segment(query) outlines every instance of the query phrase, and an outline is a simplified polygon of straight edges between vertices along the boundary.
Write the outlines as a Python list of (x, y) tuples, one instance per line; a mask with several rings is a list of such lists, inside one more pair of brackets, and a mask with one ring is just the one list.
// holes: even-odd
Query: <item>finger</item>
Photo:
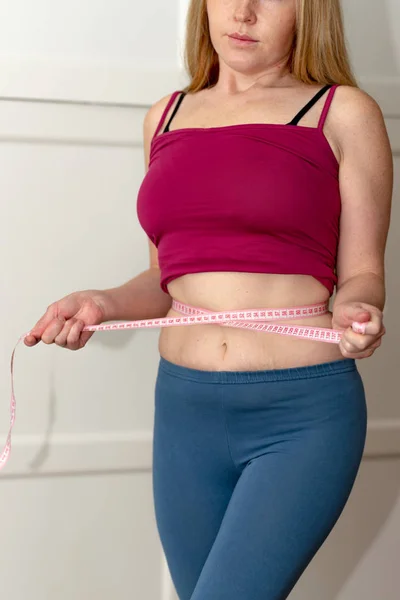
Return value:
[(80, 343), (81, 347), (84, 347), (88, 341), (93, 335), (96, 332), (92, 331), (83, 331), (81, 334), (80, 339)]
[(362, 323), (354, 322), (353, 326), (358, 330), (358, 326), (362, 326), (360, 332), (364, 334), (374, 335), (378, 335), (381, 331), (383, 327), (382, 314), (378, 314), (374, 312), (370, 312), (370, 321)]
[(42, 341), (47, 344), (53, 343), (55, 339), (59, 334), (62, 329), (65, 325), (65, 317), (57, 317), (52, 320), (45, 330), (41, 336)]
[(360, 352), (371, 346), (376, 340), (378, 336), (372, 335), (360, 334), (356, 333), (350, 328), (346, 330), (341, 339), (341, 343), (344, 349), (348, 351), (355, 352)]
[(33, 337), (36, 341), (40, 340), (44, 332), (49, 325), (53, 320), (53, 319), (57, 318), (57, 310), (56, 306), (52, 303), (47, 309), (45, 313), (37, 322), (34, 326), (29, 333), (29, 339)]
[(41, 339), (43, 333), (46, 328), (49, 324), (56, 316), (55, 308), (51, 305), (47, 310), (45, 314), (39, 320), (24, 338), (24, 343), (29, 346), (36, 345)]
[(78, 319), (71, 328), (67, 338), (67, 348), (71, 350), (77, 350), (82, 347), (81, 342), (81, 332), (85, 325), (84, 322)]
[(347, 341), (354, 347), (362, 350), (374, 343), (374, 341), (381, 338), (386, 332), (386, 327), (382, 324), (380, 331), (374, 335), (357, 333), (353, 331), (352, 327), (350, 327), (343, 332), (342, 339)]
[(365, 353), (366, 352), (370, 350), (374, 351), (381, 346), (382, 340), (380, 339), (373, 344), (369, 347), (365, 349)]
[(39, 341), (36, 337), (30, 334), (28, 334), (24, 339), (24, 343), (28, 346), (32, 346), (36, 345)]
[(377, 339), (371, 346), (362, 351), (360, 351), (350, 345), (343, 344), (345, 345), (340, 344), (340, 348), (343, 355), (347, 357), (356, 358), (356, 359), (366, 357), (371, 355), (376, 349), (380, 347), (382, 342), (382, 338)]
[(70, 331), (74, 324), (75, 324), (76, 320), (75, 318), (72, 318), (65, 322), (65, 323), (62, 329), (61, 330), (54, 339), (54, 341), (58, 346), (62, 347), (66, 347), (67, 345), (67, 341)]
[(366, 358), (369, 358), (374, 354), (375, 350), (371, 348), (357, 356), (355, 356), (355, 359), (358, 360)]
[(363, 352), (359, 352), (353, 353), (355, 352), (349, 352), (344, 349), (341, 349), (341, 353), (345, 358), (349, 358), (357, 360), (359, 359), (366, 358), (370, 357), (375, 351), (375, 349), (371, 347)]
[(380, 347), (382, 343), (382, 338), (379, 338), (371, 347), (374, 349), (376, 349)]

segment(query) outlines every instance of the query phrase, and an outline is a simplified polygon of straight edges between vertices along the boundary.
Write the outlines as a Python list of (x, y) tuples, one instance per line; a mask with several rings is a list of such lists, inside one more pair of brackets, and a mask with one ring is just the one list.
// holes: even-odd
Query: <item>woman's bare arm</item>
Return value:
[(337, 89), (338, 99), (335, 109), (334, 121), (341, 153), (339, 178), (342, 206), (337, 264), (338, 285), (334, 305), (346, 302), (365, 302), (383, 310), (385, 302), (385, 277), (384, 258), (390, 220), (393, 188), (393, 158), (384, 119), (380, 108), (373, 98), (360, 89), (344, 86)]

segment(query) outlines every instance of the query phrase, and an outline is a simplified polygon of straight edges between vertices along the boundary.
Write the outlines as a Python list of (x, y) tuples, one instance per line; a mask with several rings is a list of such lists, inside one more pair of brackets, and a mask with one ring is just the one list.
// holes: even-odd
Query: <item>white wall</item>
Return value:
[(175, 55), (174, 44), (170, 41), (175, 39), (178, 29), (177, 10), (178, 0), (173, 0), (167, 3), (157, 2), (138, 2), (134, 5), (130, 0), (98, 1), (94, 3), (90, 1), (70, 0), (66, 3), (52, 0), (36, 0), (33, 4), (23, 0), (13, 0), (12, 7), (7, 1), (0, 4), (0, 19), (1, 25), (0, 52), (3, 57), (23, 57), (28, 55), (31, 60), (39, 58), (51, 60), (103, 61), (113, 63), (128, 63), (133, 67), (145, 56), (146, 66), (171, 67), (175, 65)]
[[(0, 399), (1, 446), (8, 424), (9, 358), (17, 338), (34, 324), (50, 302), (78, 289), (111, 287), (131, 278), (148, 266), (146, 238), (135, 217), (136, 193), (143, 176), (142, 121), (147, 106), (185, 81), (176, 36), (182, 30), (185, 1), (134, 3), (127, 0), (75, 2), (0, 0), (0, 196), (1, 322)], [(85, 600), (92, 598), (171, 600), (174, 596), (157, 535), (153, 511), (151, 480), (151, 441), (158, 330), (97, 333), (82, 352), (70, 353), (53, 346), (18, 347), (15, 362), (17, 417), (11, 460), (0, 476), (0, 534), (4, 550), (0, 568), (1, 592), (11, 600)], [(396, 229), (400, 221), (397, 206), (400, 170), (400, 85), (399, 8), (398, 1), (346, 0), (345, 11), (353, 63), (366, 89), (380, 101), (386, 116), (396, 161), (396, 189), (387, 258), (388, 276), (387, 331), (383, 347), (373, 358), (358, 363), (367, 388), (370, 422), (366, 453), (352, 496), (337, 526), (291, 596), (295, 600), (397, 600), (400, 580), (395, 557), (399, 555), (400, 501), (400, 413), (396, 385), (397, 348), (400, 335), (396, 311), (400, 298), (397, 263), (399, 252)]]
[(11, 97), (61, 99), (141, 104), (149, 103), (149, 94), (154, 98), (169, 90), (176, 71), (179, 57), (178, 37), (181, 31), (182, 21), (179, 17), (179, 0), (143, 2), (127, 0), (72, 0), (65, 2), (58, 0), (15, 0), (11, 3), (4, 0), (0, 0), (0, 95)]

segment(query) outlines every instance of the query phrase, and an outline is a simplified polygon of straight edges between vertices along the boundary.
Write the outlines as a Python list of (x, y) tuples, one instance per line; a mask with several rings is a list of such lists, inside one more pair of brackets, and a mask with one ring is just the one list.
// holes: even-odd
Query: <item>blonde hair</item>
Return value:
[[(297, 13), (295, 34), (289, 61), (290, 72), (300, 81), (310, 84), (338, 84), (358, 87), (351, 68), (345, 38), (343, 17), (340, 0), (297, 0)], [(193, 93), (211, 87), (217, 83), (219, 71), (219, 59), (211, 41), (206, 4), (206, 0), (191, 0), (187, 14), (184, 56), (185, 67), (191, 82), (182, 90)]]

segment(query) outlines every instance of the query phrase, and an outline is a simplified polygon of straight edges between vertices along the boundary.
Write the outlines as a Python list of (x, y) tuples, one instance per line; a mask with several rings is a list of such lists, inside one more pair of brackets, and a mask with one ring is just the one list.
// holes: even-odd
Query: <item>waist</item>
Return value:
[(171, 325), (175, 322), (189, 327), (166, 327), (162, 330), (159, 340), (159, 351), (161, 356), (173, 363), (188, 367), (215, 371), (224, 370), (251, 370), (286, 368), (323, 363), (343, 359), (338, 344), (342, 332), (331, 330), (332, 315), (328, 309), (328, 301), (310, 305), (287, 307), (248, 309), (212, 312), (207, 308), (183, 303), (173, 299), (171, 308), (165, 320)]
[[(206, 369), (234, 369), (281, 368), (326, 362), (343, 358), (338, 346), (343, 332), (332, 328), (332, 314), (329, 310), (329, 299), (325, 290), (318, 281), (308, 276), (247, 274), (243, 273), (202, 273), (187, 275), (171, 283), (169, 291), (172, 297), (172, 304), (166, 320), (171, 324), (190, 325), (189, 327), (173, 327), (164, 329), (160, 337), (159, 350), (163, 357), (178, 364)], [(222, 310), (226, 307), (235, 310)], [(303, 302), (308, 299), (315, 302)]]
[(341, 332), (328, 328), (314, 327), (289, 323), (292, 321), (321, 316), (329, 312), (329, 305), (328, 301), (309, 305), (268, 308), (246, 308), (237, 310), (215, 311), (181, 302), (173, 298), (172, 305), (173, 310), (185, 316), (180, 319), (174, 319), (183, 325), (210, 324), (265, 332), (317, 340), (335, 343), (340, 342)]

